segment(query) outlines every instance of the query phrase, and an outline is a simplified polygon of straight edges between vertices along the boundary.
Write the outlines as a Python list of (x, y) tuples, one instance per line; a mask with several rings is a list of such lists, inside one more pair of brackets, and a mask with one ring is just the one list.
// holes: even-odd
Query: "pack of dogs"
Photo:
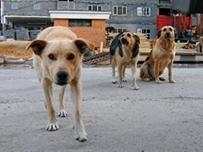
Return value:
[[(88, 47), (89, 50), (94, 50), (94, 44), (85, 39), (79, 38), (68, 27), (55, 26), (47, 28), (40, 33), (37, 38), (27, 45), (26, 49), (33, 49), (33, 65), (38, 79), (42, 86), (45, 98), (45, 108), (47, 109), (48, 117), (48, 123), (46, 129), (49, 131), (54, 131), (59, 129), (59, 127), (53, 104), (53, 94), (52, 85), (56, 84), (62, 87), (59, 94), (59, 100), (60, 110), (58, 116), (63, 117), (67, 116), (65, 105), (65, 91), (68, 84), (70, 85), (71, 95), (71, 99), (73, 104), (74, 126), (74, 138), (81, 142), (87, 141), (87, 133), (83, 121), (81, 101), (82, 101), (82, 95), (81, 72), (83, 55)], [(170, 26), (165, 26), (158, 31), (157, 38), (152, 47), (152, 49), (148, 56), (140, 68), (140, 78), (144, 81), (154, 81), (159, 84), (166, 79), (162, 75), (165, 69), (168, 68), (169, 83), (174, 83), (172, 71), (173, 63), (175, 56), (175, 40), (174, 40), (176, 32), (174, 28)], [(113, 40), (110, 47), (110, 62), (112, 69), (112, 82), (113, 84), (117, 83), (115, 75), (116, 67), (118, 72), (118, 87), (123, 89), (124, 85), (123, 82), (127, 81), (125, 74), (127, 66), (131, 66), (132, 76), (132, 84), (134, 91), (139, 89), (136, 82), (136, 73), (140, 50), (139, 49), (140, 40), (139, 36), (128, 31), (126, 31), (118, 34)]]

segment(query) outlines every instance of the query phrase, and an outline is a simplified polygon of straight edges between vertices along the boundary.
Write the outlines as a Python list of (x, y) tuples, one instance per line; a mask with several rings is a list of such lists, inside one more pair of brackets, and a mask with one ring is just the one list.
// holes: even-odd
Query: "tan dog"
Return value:
[(110, 58), (112, 69), (112, 83), (116, 83), (115, 76), (115, 68), (117, 64), (119, 83), (118, 87), (122, 88), (124, 87), (123, 82), (123, 81), (127, 81), (125, 78), (125, 71), (127, 66), (130, 65), (131, 65), (132, 74), (133, 80), (133, 88), (134, 90), (138, 90), (139, 88), (136, 83), (136, 74), (137, 64), (139, 56), (139, 46), (140, 40), (138, 36), (133, 34), (130, 32), (122, 32), (118, 34), (113, 40), (110, 47)]
[(52, 83), (54, 83), (61, 86), (61, 90), (59, 96), (60, 107), (60, 111), (59, 116), (64, 118), (67, 114), (64, 102), (64, 93), (68, 83), (71, 87), (71, 98), (73, 105), (75, 139), (82, 142), (87, 140), (87, 134), (84, 127), (83, 122), (81, 105), (82, 95), (81, 77), (82, 59), (83, 54), (87, 48), (93, 49), (93, 45), (85, 40), (77, 38), (77, 36), (69, 29), (65, 27), (55, 26), (54, 27), (50, 27), (44, 30), (37, 36), (36, 40), (32, 41), (27, 47), (27, 49), (31, 48), (34, 52), (33, 61), (34, 67), (39, 80), (41, 82), (46, 100), (45, 106), (46, 106), (48, 114), (48, 121), (47, 130), (52, 131), (59, 129), (55, 112), (53, 105)]
[(165, 78), (161, 77), (161, 76), (167, 66), (168, 70), (169, 82), (174, 83), (175, 83), (175, 80), (173, 78), (172, 70), (174, 58), (175, 58), (175, 34), (176, 32), (174, 28), (170, 26), (164, 26), (158, 33), (158, 37), (154, 45), (152, 50), (149, 55), (145, 61), (142, 65), (140, 69), (140, 78), (144, 81), (156, 80), (156, 83), (161, 83), (161, 81), (165, 81)]

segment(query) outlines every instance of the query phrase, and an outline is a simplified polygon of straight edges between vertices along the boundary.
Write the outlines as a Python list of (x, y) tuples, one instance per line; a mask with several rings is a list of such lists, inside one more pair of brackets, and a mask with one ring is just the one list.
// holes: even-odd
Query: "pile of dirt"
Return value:
[(33, 52), (32, 51), (31, 49), (30, 49), (26, 51), (26, 46), (31, 42), (29, 41), (2, 41), (4, 42), (0, 42), (0, 54), (2, 54), (6, 57), (19, 58), (26, 58), (24, 59), (32, 57)]
[(4, 56), (16, 58), (28, 58), (32, 57), (33, 52), (30, 50), (23, 52), (18, 51), (14, 50), (6, 49), (1, 49), (0, 47), (0, 54), (3, 54)]

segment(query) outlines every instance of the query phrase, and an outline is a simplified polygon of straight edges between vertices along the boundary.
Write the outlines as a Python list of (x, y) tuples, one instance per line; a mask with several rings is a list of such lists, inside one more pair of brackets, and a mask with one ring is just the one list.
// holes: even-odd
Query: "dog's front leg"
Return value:
[[(116, 64), (115, 63), (111, 63), (112, 65), (112, 83), (115, 84), (116, 83), (115, 74), (115, 70)], [(112, 62), (114, 62), (113, 60)]]
[(124, 87), (122, 79), (124, 79), (122, 77), (123, 71), (124, 69), (122, 68), (124, 68), (122, 64), (118, 64), (117, 66), (118, 68), (118, 72), (119, 82), (118, 86), (119, 88), (123, 88)]
[(71, 97), (73, 105), (74, 124), (74, 133), (75, 139), (81, 142), (83, 142), (87, 140), (87, 134), (83, 123), (82, 108), (81, 104), (82, 98), (82, 86), (80, 80), (76, 81), (75, 81), (71, 83)]
[(172, 67), (173, 69), (173, 61), (171, 61), (168, 66), (168, 70), (169, 82), (171, 83), (175, 83), (175, 80), (173, 78)]
[(56, 115), (55, 114), (55, 110), (53, 106), (53, 99), (52, 86), (52, 82), (49, 80), (45, 78), (46, 79), (42, 79), (42, 84), (44, 93), (46, 100), (46, 106), (48, 114), (48, 123), (46, 129), (49, 131), (54, 131), (58, 129), (59, 129), (59, 127), (57, 123)]
[(127, 80), (125, 76), (126, 68), (127, 68), (127, 64), (123, 66), (122, 75), (122, 80), (123, 82), (127, 82)]
[(60, 111), (58, 115), (60, 117), (66, 117), (67, 115), (67, 113), (65, 107), (65, 99), (64, 98), (65, 92), (67, 85), (63, 86), (62, 86), (60, 91), (59, 98), (60, 107)]
[(137, 63), (136, 63), (132, 65), (131, 68), (132, 75), (133, 79), (133, 88), (134, 90), (138, 90), (140, 88), (137, 86), (136, 79), (136, 73), (137, 65), (136, 67)]
[(160, 63), (159, 59), (155, 59), (154, 64), (155, 64), (154, 67), (155, 81), (157, 84), (161, 84), (162, 83), (159, 79), (159, 69)]

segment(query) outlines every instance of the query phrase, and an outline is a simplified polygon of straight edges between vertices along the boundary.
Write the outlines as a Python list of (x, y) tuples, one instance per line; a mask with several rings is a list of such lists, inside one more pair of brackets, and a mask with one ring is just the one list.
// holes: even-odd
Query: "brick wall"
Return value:
[[(92, 20), (92, 26), (90, 27), (69, 27), (78, 37), (86, 39), (93, 43), (95, 43), (94, 44), (96, 48), (100, 47), (100, 43), (103, 42), (103, 46), (105, 47), (106, 45), (105, 34), (106, 20), (97, 19), (99, 20), (94, 19), (96, 20)], [(66, 19), (54, 19), (54, 25), (57, 26), (57, 25), (64, 26), (68, 27), (68, 20)]]

